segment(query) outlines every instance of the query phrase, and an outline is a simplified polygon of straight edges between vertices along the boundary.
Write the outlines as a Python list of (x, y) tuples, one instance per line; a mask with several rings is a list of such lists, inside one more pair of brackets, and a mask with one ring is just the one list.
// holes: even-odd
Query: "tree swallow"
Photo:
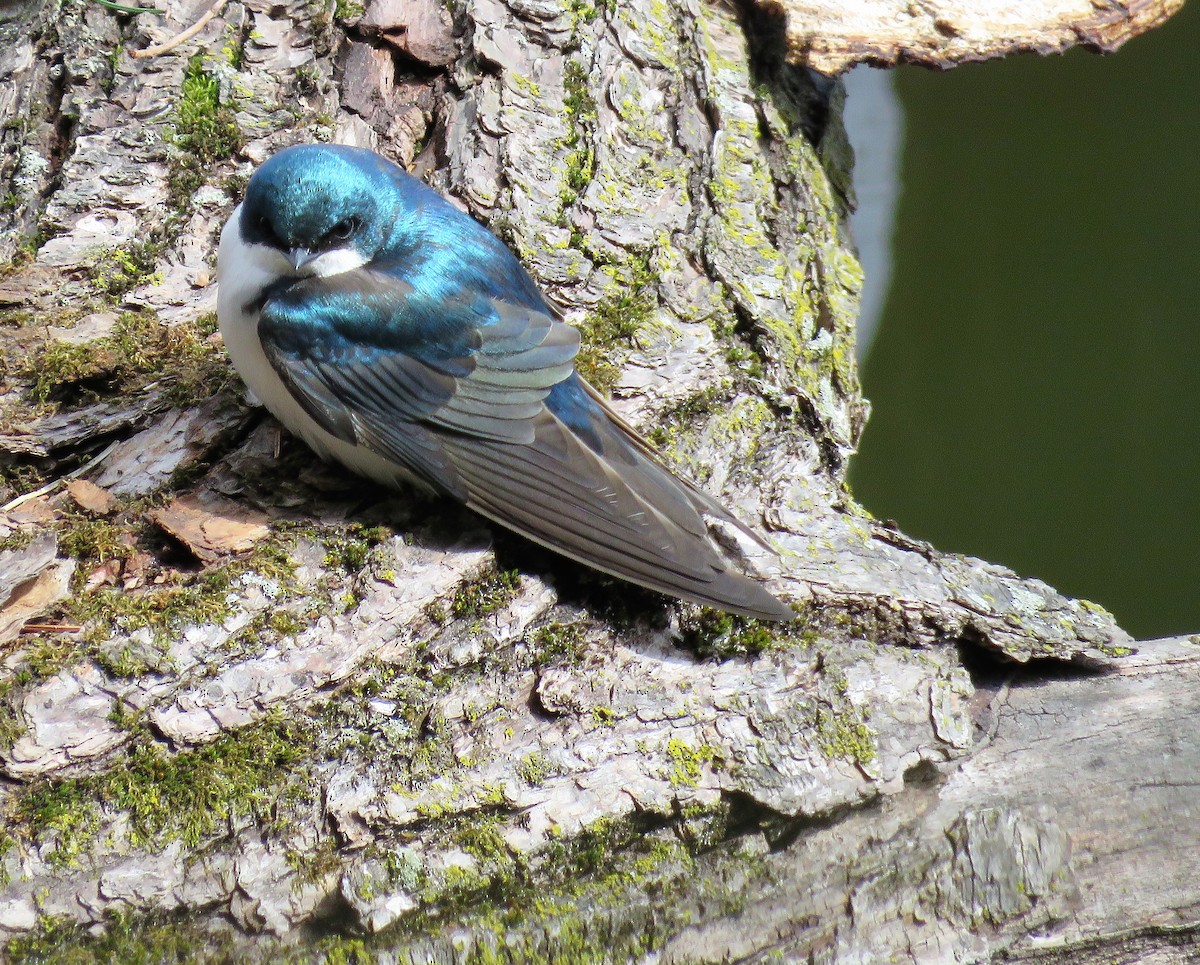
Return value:
[(709, 537), (705, 515), (732, 523), (761, 544), (766, 544), (713, 499), (669, 471), (646, 443), (574, 369), (580, 333), (557, 318), (515, 256), (491, 233), (402, 169), (371, 151), (344, 146), (302, 145), (281, 151), (258, 168), (221, 235), (217, 269), (220, 328), (230, 357), (249, 390), (287, 427), (320, 454), (387, 485), (415, 481), (433, 492), (451, 496), (490, 519), (587, 566), (678, 598), (757, 618), (790, 621), (795, 613), (755, 581), (733, 570)]

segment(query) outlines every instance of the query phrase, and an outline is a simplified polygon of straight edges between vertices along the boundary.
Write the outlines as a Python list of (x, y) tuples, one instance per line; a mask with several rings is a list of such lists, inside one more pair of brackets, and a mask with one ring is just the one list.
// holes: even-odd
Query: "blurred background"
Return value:
[(864, 390), (874, 409), (849, 476), (855, 495), (869, 511), (946, 550), (982, 557), (1104, 605), (1137, 638), (1200, 632), (1200, 96), (1200, 3), (1192, 3), (1162, 26), (1105, 58), (1077, 50), (1052, 58), (1020, 57), (934, 73), (911, 67), (888, 73), (859, 68), (848, 78), (848, 122), (860, 163), (857, 182), (862, 209), (854, 222), (869, 278), (860, 348)]

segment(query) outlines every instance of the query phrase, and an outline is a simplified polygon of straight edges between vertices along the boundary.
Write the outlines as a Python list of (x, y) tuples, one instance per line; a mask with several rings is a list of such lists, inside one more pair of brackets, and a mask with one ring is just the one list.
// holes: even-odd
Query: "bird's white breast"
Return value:
[[(246, 244), (241, 237), (240, 224), (242, 206), (238, 205), (223, 229), (219, 247), (217, 269), (219, 326), (226, 348), (235, 367), (256, 401), (260, 402), (288, 429), (299, 436), (322, 457), (335, 459), (354, 471), (387, 484), (410, 478), (408, 473), (395, 464), (374, 452), (334, 436), (319, 425), (296, 400), (268, 361), (258, 334), (259, 311), (250, 309), (265, 288), (291, 273), (289, 264), (282, 254), (266, 246)], [(330, 275), (360, 267), (363, 260), (343, 257), (337, 260), (321, 256), (332, 263), (325, 265), (315, 264), (313, 274)]]

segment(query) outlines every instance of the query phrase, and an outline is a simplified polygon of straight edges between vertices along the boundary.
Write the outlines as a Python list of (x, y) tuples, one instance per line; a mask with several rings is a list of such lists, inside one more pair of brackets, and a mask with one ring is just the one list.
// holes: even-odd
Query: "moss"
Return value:
[(52, 782), (42, 780), (16, 792), (9, 808), (19, 832), (42, 843), (52, 832), (55, 845), (50, 859), (61, 865), (74, 865), (100, 831), (103, 814), (118, 812), (128, 815), (130, 844), (159, 850), (176, 839), (191, 849), (226, 826), (231, 819), (248, 815), (267, 827), (276, 819), (279, 803), (304, 799), (310, 792), (304, 782), (292, 780), (305, 760), (308, 730), (298, 722), (272, 718), (194, 750), (172, 755), (145, 735), (131, 743), (125, 759), (106, 773)]
[(817, 746), (827, 758), (848, 760), (864, 766), (870, 764), (876, 757), (874, 735), (860, 711), (847, 700), (844, 705), (831, 707), (818, 706), (815, 719)]
[(180, 919), (161, 916), (142, 918), (114, 915), (107, 918), (102, 932), (97, 933), (67, 919), (43, 918), (34, 932), (9, 939), (3, 947), (5, 961), (51, 963), (59, 965), (86, 965), (97, 962), (110, 962), (122, 965), (193, 961), (197, 949), (206, 949), (207, 960), (236, 960), (234, 939), (231, 932), (211, 932)]
[(568, 60), (564, 66), (563, 86), (564, 90), (563, 105), (567, 123), (567, 132), (558, 145), (567, 149), (564, 165), (565, 174), (564, 183), (559, 199), (561, 207), (565, 209), (574, 203), (587, 187), (595, 173), (595, 154), (589, 138), (590, 131), (597, 119), (597, 104), (588, 86), (588, 70), (576, 60)]
[(311, 851), (302, 852), (288, 850), (286, 857), (289, 867), (295, 872), (297, 885), (318, 884), (341, 871), (344, 865), (336, 843), (333, 838), (322, 838)]
[(576, 368), (590, 384), (602, 391), (610, 391), (620, 374), (619, 366), (610, 359), (614, 347), (630, 344), (651, 320), (659, 304), (653, 288), (656, 278), (650, 263), (650, 257), (643, 253), (636, 253), (624, 264), (605, 264), (601, 266), (615, 280), (610, 293), (603, 298), (580, 326), (583, 346), (576, 357)]
[(577, 661), (583, 656), (583, 625), (579, 623), (553, 623), (537, 629), (530, 635), (530, 641), (534, 650), (532, 662), (534, 667), (542, 667), (561, 661)]
[(98, 256), (89, 269), (89, 277), (98, 290), (105, 295), (118, 299), (128, 292), (143, 285), (158, 283), (162, 277), (156, 266), (166, 247), (161, 239), (134, 242), (115, 248), (108, 249)]
[(502, 608), (514, 599), (520, 588), (521, 582), (518, 570), (501, 570), (493, 566), (475, 578), (463, 583), (456, 591), (450, 607), (451, 616), (460, 619), (477, 618)]
[[(432, 671), (418, 648), (409, 653), (405, 666), (376, 663), (364, 667), (354, 681), (345, 686), (320, 711), (320, 721), (330, 743), (329, 757), (367, 753), (379, 766), (385, 763), (397, 771), (393, 787), (401, 792), (422, 786), (459, 768), (448, 726), (434, 704), (440, 690), (437, 683), (428, 678)], [(394, 706), (383, 716), (373, 709), (373, 703), (380, 700), (392, 702)]]
[(596, 931), (606, 920), (605, 908), (624, 908), (632, 901), (644, 900), (646, 893), (659, 893), (685, 879), (693, 864), (690, 852), (681, 844), (649, 838), (641, 821), (602, 819), (572, 838), (553, 840), (535, 862), (509, 851), (492, 821), (474, 822), (466, 838), (456, 836), (453, 841), (476, 857), (475, 869), (453, 868), (443, 875), (425, 878), (421, 908), (402, 919), (392, 931), (376, 937), (369, 947), (401, 949), (406, 936), (439, 936), (447, 926), (455, 929), (460, 961), (479, 964), (495, 962), (522, 963), (617, 961), (650, 950), (656, 937), (651, 927), (622, 930), (608, 941)]
[(521, 779), (531, 786), (540, 786), (552, 773), (551, 765), (545, 756), (538, 752), (532, 752), (524, 757), (518, 764), (516, 770)]
[(343, 21), (350, 20), (362, 16), (365, 8), (362, 4), (353, 2), (350, 0), (336, 0), (335, 7), (334, 16), (336, 20)]
[(53, 478), (49, 464), (44, 465), (25, 462), (0, 464), (0, 490), (3, 494), (2, 498), (6, 501), (14, 497), (39, 489)]
[(131, 915), (109, 914), (101, 927), (79, 925), (67, 919), (44, 918), (34, 932), (11, 939), (0, 948), (0, 959), (6, 961), (61, 965), (94, 965), (101, 962), (117, 965), (165, 965), (169, 963), (203, 963), (259, 962), (280, 965), (372, 965), (377, 959), (365, 940), (357, 936), (326, 935), (310, 939), (298, 946), (260, 938), (251, 952), (232, 928), (208, 926), (180, 915)]
[(0, 552), (9, 552), (23, 549), (30, 545), (35, 537), (36, 533), (33, 529), (14, 529), (5, 537), (0, 542)]
[[(0, 684), (0, 751), (7, 751), (14, 745), (24, 731), (15, 703), (14, 687), (12, 681), (6, 681)], [(0, 857), (2, 857), (4, 848), (0, 845)]]
[[(119, 524), (108, 518), (97, 518), (81, 512), (65, 512), (57, 523), (58, 545), (61, 552), (91, 566), (102, 564), (111, 560), (124, 560), (129, 558), (133, 551), (136, 531), (128, 524)], [(79, 577), (86, 578), (82, 567), (76, 572)]]
[(294, 579), (295, 565), (283, 547), (266, 539), (247, 556), (193, 575), (174, 572), (161, 584), (153, 584), (140, 590), (127, 592), (117, 588), (103, 587), (90, 594), (78, 594), (65, 608), (64, 615), (80, 623), (92, 624), (87, 640), (99, 642), (118, 630), (127, 634), (147, 628), (162, 643), (171, 635), (189, 626), (223, 622), (233, 613), (237, 602), (230, 595), (236, 581), (246, 574), (253, 573), (286, 584)]
[[(696, 898), (724, 913), (736, 913), (742, 902), (732, 886), (696, 886), (694, 846), (656, 836), (652, 819), (601, 820), (569, 838), (554, 839), (533, 861), (508, 851), (495, 820), (485, 817), (451, 823), (445, 841), (473, 855), (475, 867), (430, 874), (411, 858), (389, 851), (382, 856), (389, 883), (420, 895), (422, 906), (382, 933), (369, 936), (327, 935), (296, 945), (260, 939), (253, 959), (283, 963), (364, 963), (376, 961), (425, 962), (453, 951), (453, 960), (474, 965), (503, 962), (509, 965), (564, 965), (640, 959), (689, 923), (692, 904)], [(110, 919), (103, 934), (86, 934), (82, 927), (47, 920), (36, 934), (12, 941), (5, 949), (13, 960), (82, 962), (232, 961), (250, 957), (224, 929), (218, 939), (194, 921), (156, 917)], [(719, 880), (743, 881), (742, 874), (728, 874)], [(297, 856), (293, 866), (302, 869), (305, 859)], [(738, 857), (743, 874), (748, 859)], [(684, 896), (682, 901), (665, 900), (666, 896)]]
[(110, 676), (117, 679), (131, 679), (142, 676), (152, 671), (160, 670), (167, 661), (165, 654), (148, 660), (148, 651), (143, 648), (137, 648), (129, 644), (124, 644), (119, 646), (100, 650), (95, 657), (97, 664)]
[(726, 398), (728, 393), (728, 387), (715, 382), (703, 388), (660, 413), (653, 427), (647, 434), (648, 440), (661, 450), (669, 451), (675, 447), (684, 433), (699, 421), (712, 415)]
[[(175, 210), (184, 210), (198, 189), (205, 184), (214, 165), (233, 156), (242, 146), (244, 139), (231, 108), (221, 103), (218, 78), (204, 67), (204, 54), (198, 53), (190, 59), (184, 74), (177, 113), (173, 142), (176, 149), (172, 156), (168, 180), (169, 201)], [(226, 56), (232, 62), (238, 58)]]
[(212, 397), (229, 381), (232, 371), (221, 353), (214, 351), (208, 339), (216, 329), (216, 316), (210, 313), (189, 323), (163, 325), (152, 312), (139, 311), (120, 314), (110, 335), (80, 345), (54, 341), (34, 352), (18, 373), (30, 382), (29, 395), (35, 402), (78, 405), (116, 394), (128, 395), (143, 391), (152, 382), (163, 385), (165, 401), (176, 406), (196, 404)]
[(677, 788), (694, 788), (698, 786), (703, 766), (721, 767), (724, 760), (719, 750), (711, 745), (705, 744), (698, 747), (694, 747), (676, 738), (671, 738), (667, 744), (667, 753), (672, 763), (672, 769), (669, 775), (670, 786)]
[(73, 634), (35, 634), (25, 638), (17, 665), (14, 679), (16, 683), (23, 686), (50, 677), (66, 666), (80, 659), (82, 652), (79, 642)]
[(389, 540), (394, 534), (393, 530), (383, 525), (369, 526), (357, 523), (353, 523), (345, 529), (336, 533), (326, 534), (323, 539), (326, 552), (323, 563), (326, 567), (339, 569), (348, 574), (356, 573), (362, 570), (370, 560), (374, 549)]
[(779, 630), (778, 626), (749, 618), (709, 609), (700, 609), (683, 617), (680, 624), (680, 645), (694, 652), (698, 657), (724, 660), (736, 657), (753, 657), (780, 644), (775, 635)]

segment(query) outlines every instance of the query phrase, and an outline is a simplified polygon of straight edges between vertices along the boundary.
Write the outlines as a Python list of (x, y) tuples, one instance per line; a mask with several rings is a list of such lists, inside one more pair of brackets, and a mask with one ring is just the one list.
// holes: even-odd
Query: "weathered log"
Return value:
[[(128, 51), (167, 41), (197, 15), (189, 3), (131, 17), (94, 4), (9, 4), (0, 23), (0, 174), (12, 187), (3, 211), (6, 425), (50, 430), (9, 446), (4, 480), (12, 493), (69, 470), (114, 437), (123, 441), (86, 477), (119, 498), (102, 513), (58, 492), (25, 504), (15, 530), (51, 527), (78, 570), (71, 601), (39, 618), (44, 629), (8, 644), (0, 674), (0, 808), (6, 813), (0, 919), (13, 958), (81, 943), (96, 954), (209, 947), (218, 956), (376, 955), (382, 960), (626, 960), (654, 950), (670, 961), (783, 958), (965, 960), (1194, 926), (1195, 872), (1167, 844), (1190, 841), (1186, 743), (1195, 660), (1186, 641), (1152, 645), (1136, 656), (1108, 613), (991, 564), (942, 553), (868, 517), (844, 491), (844, 470), (866, 418), (853, 363), (854, 314), (861, 275), (845, 228), (851, 164), (840, 126), (841, 87), (792, 64), (779, 17), (687, 0), (650, 4), (537, 0), (288, 5), (232, 3), (171, 55), (135, 59)], [(758, 626), (685, 607), (591, 575), (449, 506), (373, 489), (326, 468), (240, 404), (211, 332), (213, 241), (254, 164), (290, 142), (330, 138), (377, 148), (422, 174), (509, 242), (556, 305), (585, 331), (585, 370), (679, 467), (771, 535), (781, 554), (749, 559), (801, 613), (792, 627)], [(102, 314), (112, 328), (80, 329), (70, 349), (60, 329)], [(253, 548), (238, 556), (226, 536), (253, 520)], [(1145, 803), (1132, 815), (1117, 804), (1136, 791)]]

